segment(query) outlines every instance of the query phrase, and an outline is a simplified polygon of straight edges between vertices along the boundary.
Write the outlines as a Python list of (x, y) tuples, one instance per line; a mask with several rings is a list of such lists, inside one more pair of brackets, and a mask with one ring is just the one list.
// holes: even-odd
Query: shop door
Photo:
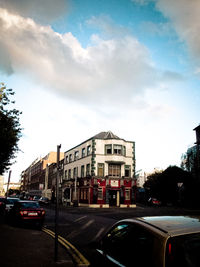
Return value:
[(110, 190), (109, 193), (109, 205), (112, 206), (116, 206), (117, 204), (117, 191), (115, 190)]

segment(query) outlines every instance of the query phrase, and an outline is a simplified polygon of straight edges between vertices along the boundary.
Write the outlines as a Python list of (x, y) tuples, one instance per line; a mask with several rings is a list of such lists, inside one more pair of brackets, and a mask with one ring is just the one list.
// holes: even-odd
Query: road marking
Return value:
[(93, 219), (89, 221), (88, 222), (80, 228), (83, 230), (86, 229), (88, 227), (93, 223), (94, 223), (95, 220)]
[(105, 227), (102, 227), (98, 232), (95, 237), (94, 239), (98, 238), (102, 233), (105, 229)]
[(83, 216), (79, 218), (74, 221), (75, 222), (77, 222), (87, 217), (88, 216)]
[[(77, 266), (81, 267), (82, 266), (86, 267), (90, 265), (90, 263), (75, 247), (68, 241), (62, 237), (58, 235), (58, 242), (66, 248), (71, 256), (72, 256), (73, 260), (76, 262)], [(55, 233), (49, 229), (43, 227), (42, 230), (46, 233), (55, 238)]]

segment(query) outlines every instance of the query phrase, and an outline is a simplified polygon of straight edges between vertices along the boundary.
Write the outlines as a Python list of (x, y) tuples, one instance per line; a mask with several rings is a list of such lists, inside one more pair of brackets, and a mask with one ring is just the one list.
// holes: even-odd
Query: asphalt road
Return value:
[[(134, 217), (149, 216), (176, 215), (200, 215), (200, 210), (185, 209), (177, 207), (152, 207), (137, 205), (137, 208), (100, 208), (100, 209), (80, 207), (60, 207), (59, 211), (58, 230), (59, 235), (63, 237), (76, 247), (85, 257), (88, 257), (89, 262), (91, 256), (89, 252), (88, 245), (92, 242), (101, 238), (110, 227), (117, 221), (121, 219), (129, 218)], [(54, 207), (49, 207), (51, 208), (46, 208), (46, 215), (45, 226), (50, 229), (54, 231), (54, 224), (55, 214)]]

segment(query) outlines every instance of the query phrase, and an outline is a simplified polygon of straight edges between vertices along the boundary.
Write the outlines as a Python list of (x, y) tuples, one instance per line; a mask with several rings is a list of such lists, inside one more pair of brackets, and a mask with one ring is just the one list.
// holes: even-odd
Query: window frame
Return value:
[[(105, 155), (112, 155), (113, 151), (113, 147), (112, 144), (106, 144), (105, 147)], [(108, 153), (108, 149), (110, 149), (110, 153)]]
[(91, 145), (88, 145), (87, 148), (87, 156), (91, 155)]
[[(122, 149), (123, 146), (119, 144), (114, 144), (113, 147), (113, 154), (116, 155), (123, 155), (123, 150), (122, 152), (123, 148)], [(118, 151), (121, 151), (121, 153), (118, 153)], [(118, 148), (115, 147), (120, 147), (120, 149)], [(117, 152), (114, 151), (117, 150)]]

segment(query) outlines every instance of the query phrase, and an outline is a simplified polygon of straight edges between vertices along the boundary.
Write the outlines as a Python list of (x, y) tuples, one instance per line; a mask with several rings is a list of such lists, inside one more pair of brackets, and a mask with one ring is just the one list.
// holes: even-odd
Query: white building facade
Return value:
[(76, 201), (80, 204), (96, 204), (112, 206), (131, 205), (134, 201), (134, 191), (135, 165), (135, 142), (130, 141), (126, 141), (113, 134), (112, 132), (102, 132), (87, 140), (73, 148), (65, 152), (64, 157), (64, 170), (63, 183), (64, 181), (63, 191), (66, 202), (71, 203)]

